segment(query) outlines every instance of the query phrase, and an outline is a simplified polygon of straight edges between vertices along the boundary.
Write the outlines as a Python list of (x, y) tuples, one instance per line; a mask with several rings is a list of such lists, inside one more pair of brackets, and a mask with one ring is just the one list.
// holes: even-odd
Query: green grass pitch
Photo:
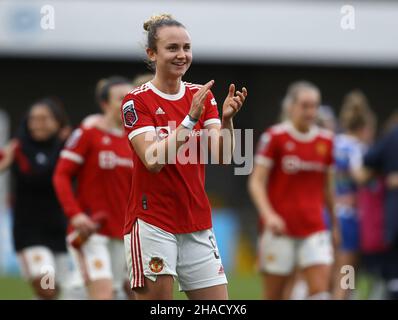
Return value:
[[(232, 275), (228, 276), (229, 283), (228, 287), (230, 299), (242, 300), (257, 299), (261, 299), (261, 281), (259, 275), (249, 274), (247, 275)], [(12, 300), (16, 299), (21, 300), (33, 298), (33, 293), (29, 286), (23, 279), (16, 277), (4, 277), (0, 276), (0, 300), (6, 300), (4, 299)], [(175, 299), (186, 299), (184, 292), (179, 292), (177, 282), (175, 288)]]

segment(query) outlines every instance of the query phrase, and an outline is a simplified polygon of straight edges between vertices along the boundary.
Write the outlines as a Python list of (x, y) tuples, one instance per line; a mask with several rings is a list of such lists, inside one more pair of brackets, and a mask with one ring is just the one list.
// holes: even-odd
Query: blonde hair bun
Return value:
[(158, 23), (159, 22), (163, 21), (172, 20), (174, 19), (172, 15), (171, 14), (163, 13), (164, 14), (159, 14), (153, 15), (147, 20), (144, 22), (143, 27), (145, 31), (149, 32), (149, 31), (153, 25)]

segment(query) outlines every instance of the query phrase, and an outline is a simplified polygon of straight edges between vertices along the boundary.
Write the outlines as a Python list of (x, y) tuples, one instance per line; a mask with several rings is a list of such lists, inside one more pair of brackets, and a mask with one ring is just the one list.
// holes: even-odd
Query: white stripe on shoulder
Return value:
[(270, 131), (271, 133), (276, 135), (285, 133), (287, 130), (287, 125), (285, 123), (282, 123), (274, 125), (270, 128)]
[(332, 131), (322, 128), (320, 128), (319, 131), (318, 135), (323, 138), (332, 140), (334, 137), (334, 133)]
[(151, 89), (148, 87), (144, 88), (144, 89), (134, 92), (133, 95), (138, 95), (139, 94), (147, 91)]
[(123, 104), (122, 109), (123, 111), (124, 109), (124, 108), (132, 104), (134, 104), (134, 100), (131, 99), (129, 100)]
[(254, 158), (254, 162), (257, 164), (264, 166), (268, 168), (271, 168), (273, 165), (274, 161), (270, 158), (266, 157), (262, 155), (256, 155)]
[(67, 159), (79, 164), (83, 164), (84, 162), (84, 158), (80, 155), (74, 152), (67, 150), (62, 150), (60, 156), (62, 158)]
[(155, 131), (155, 127), (153, 126), (144, 126), (146, 127), (142, 127), (132, 131), (128, 134), (129, 141), (130, 140), (136, 136), (143, 133), (151, 131)]
[(189, 88), (199, 88), (199, 89), (203, 87), (203, 85), (197, 84), (192, 84), (190, 83), (185, 85)]
[(200, 90), (200, 88), (198, 87), (186, 87), (190, 90), (195, 90), (193, 89)]
[(140, 86), (133, 89), (128, 93), (133, 94), (137, 91), (143, 90), (144, 89), (148, 87), (147, 83), (143, 84)]

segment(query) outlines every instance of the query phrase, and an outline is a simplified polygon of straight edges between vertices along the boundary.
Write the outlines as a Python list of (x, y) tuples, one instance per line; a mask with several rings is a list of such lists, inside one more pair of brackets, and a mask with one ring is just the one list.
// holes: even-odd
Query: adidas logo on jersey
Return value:
[(161, 114), (165, 114), (165, 111), (160, 107), (158, 107), (158, 108), (155, 113), (155, 114), (160, 115)]
[(111, 138), (108, 136), (104, 136), (102, 139), (102, 144), (106, 145), (110, 145), (111, 143)]

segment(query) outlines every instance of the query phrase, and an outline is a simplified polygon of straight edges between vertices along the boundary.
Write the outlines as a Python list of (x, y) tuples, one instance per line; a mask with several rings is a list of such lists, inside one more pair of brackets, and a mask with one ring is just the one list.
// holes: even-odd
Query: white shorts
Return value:
[(32, 246), (26, 248), (19, 252), (18, 251), (18, 256), (24, 277), (30, 280), (34, 279), (39, 278), (46, 274), (53, 274), (56, 281), (62, 282), (66, 270), (68, 270), (68, 253), (60, 253), (54, 254), (48, 247), (44, 246)]
[(287, 236), (277, 236), (268, 230), (264, 231), (259, 240), (259, 262), (261, 271), (272, 274), (281, 275), (287, 275), (291, 274), (296, 266), (303, 268), (315, 265), (322, 264), (329, 265), (333, 263), (333, 248), (329, 231), (323, 231), (315, 233), (305, 238), (295, 238)]
[(123, 241), (118, 239), (110, 238), (106, 236), (98, 234), (92, 234), (89, 238), (82, 246), (79, 251), (69, 245), (68, 247), (75, 263), (79, 269), (85, 282), (98, 280), (101, 279), (112, 279), (115, 290), (121, 290), (123, 287), (123, 282), (127, 280), (127, 275), (126, 264), (124, 256), (124, 248)]
[(181, 291), (189, 291), (223, 284), (227, 284), (227, 281), (213, 231), (209, 229), (192, 233), (184, 234), (173, 234), (138, 219), (134, 225), (130, 234), (125, 235), (125, 248), (127, 264), (131, 287), (135, 288), (144, 286), (144, 276), (152, 281), (156, 281), (157, 275), (170, 275), (178, 279)]

